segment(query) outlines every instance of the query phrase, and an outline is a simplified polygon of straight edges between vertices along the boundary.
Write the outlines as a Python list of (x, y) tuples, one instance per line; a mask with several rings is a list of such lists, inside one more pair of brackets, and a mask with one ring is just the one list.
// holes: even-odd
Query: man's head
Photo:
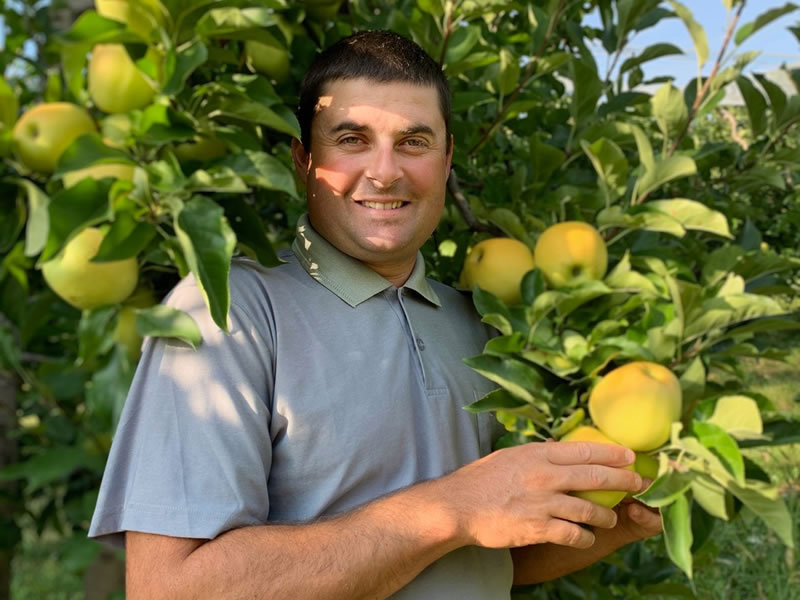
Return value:
[(451, 98), (447, 80), (440, 66), (420, 47), (412, 41), (391, 31), (379, 30), (357, 33), (336, 43), (321, 53), (312, 64), (301, 83), (297, 112), (303, 146), (309, 151), (311, 142), (311, 124), (317, 110), (320, 97), (324, 95), (327, 87), (333, 81), (363, 78), (378, 83), (406, 83), (433, 87), (437, 91), (440, 110), (445, 123), (448, 141), (450, 137), (450, 120)]
[(443, 210), (452, 154), (452, 145), (445, 118), (448, 108), (446, 84), (439, 68), (417, 45), (392, 33), (375, 32), (358, 35), (336, 44), (329, 55), (324, 53), (305, 81), (300, 113), (304, 140), (292, 140), (292, 152), (298, 174), (305, 183), (309, 218), (314, 228), (339, 250), (359, 260), (396, 285), (401, 285), (411, 272), (419, 249), (437, 226)]

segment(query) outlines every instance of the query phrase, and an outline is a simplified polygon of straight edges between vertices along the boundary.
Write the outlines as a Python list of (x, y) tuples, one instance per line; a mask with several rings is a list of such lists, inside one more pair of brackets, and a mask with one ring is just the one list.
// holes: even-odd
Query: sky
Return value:
[[(629, 43), (631, 53), (623, 55), (623, 60), (631, 55), (639, 54), (646, 47), (658, 42), (669, 42), (685, 50), (685, 54), (663, 57), (644, 64), (645, 79), (666, 74), (674, 76), (676, 86), (682, 87), (697, 74), (697, 61), (692, 40), (683, 22), (678, 18), (669, 18), (661, 21), (655, 26), (636, 35)], [(746, 69), (744, 73), (767, 72), (779, 68), (783, 65), (800, 65), (800, 42), (786, 27), (800, 24), (800, 9), (772, 22), (746, 40), (736, 52), (761, 51), (761, 55)], [(719, 53), (727, 27), (728, 12), (721, 0), (681, 0), (691, 10), (695, 18), (704, 28), (708, 39), (709, 59), (702, 74), (708, 75)], [(767, 10), (783, 6), (788, 2), (784, 0), (749, 0), (735, 28), (752, 21)], [(607, 64), (604, 52), (601, 47), (598, 52), (598, 66), (603, 73)], [(599, 17), (594, 15), (588, 20), (588, 24), (599, 24)], [(734, 47), (731, 39), (729, 50)]]

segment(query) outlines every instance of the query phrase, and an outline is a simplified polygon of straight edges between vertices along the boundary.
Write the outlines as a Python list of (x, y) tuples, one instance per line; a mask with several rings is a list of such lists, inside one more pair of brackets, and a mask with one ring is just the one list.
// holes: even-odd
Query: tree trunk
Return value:
[[(0, 600), (9, 600), (11, 596), (10, 590), (11, 582), (11, 561), (18, 534), (15, 522), (15, 499), (17, 492), (17, 486), (15, 482), (0, 484), (0, 543), (0, 568)], [(17, 380), (13, 375), (0, 369), (0, 469), (17, 461), (18, 451), (16, 442), (9, 433), (15, 431), (17, 427), (16, 411), (17, 407)]]

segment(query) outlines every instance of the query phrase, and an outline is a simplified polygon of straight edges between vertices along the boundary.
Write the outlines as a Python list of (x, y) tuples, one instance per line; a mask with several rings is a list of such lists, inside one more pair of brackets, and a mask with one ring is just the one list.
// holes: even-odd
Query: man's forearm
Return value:
[[(463, 544), (456, 537), (456, 525), (450, 516), (440, 509), (432, 485), (422, 484), (368, 504), (346, 515), (309, 524), (256, 526), (233, 530), (199, 546), (179, 563), (179, 568), (162, 573), (162, 582), (154, 582), (145, 574), (134, 575), (128, 589), (130, 599), (161, 597), (173, 599), (283, 598), (320, 600), (333, 599), (351, 600), (385, 598), (404, 586), (429, 564)], [(137, 581), (145, 583), (138, 594)], [(153, 596), (154, 589), (159, 589), (160, 596)]]

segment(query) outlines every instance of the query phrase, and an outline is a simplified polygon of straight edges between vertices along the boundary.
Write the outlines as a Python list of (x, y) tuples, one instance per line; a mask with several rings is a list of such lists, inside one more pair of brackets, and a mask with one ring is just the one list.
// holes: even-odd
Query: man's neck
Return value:
[(398, 288), (403, 286), (409, 278), (413, 270), (416, 261), (416, 257), (409, 262), (393, 264), (372, 264), (364, 262), (365, 265)]

